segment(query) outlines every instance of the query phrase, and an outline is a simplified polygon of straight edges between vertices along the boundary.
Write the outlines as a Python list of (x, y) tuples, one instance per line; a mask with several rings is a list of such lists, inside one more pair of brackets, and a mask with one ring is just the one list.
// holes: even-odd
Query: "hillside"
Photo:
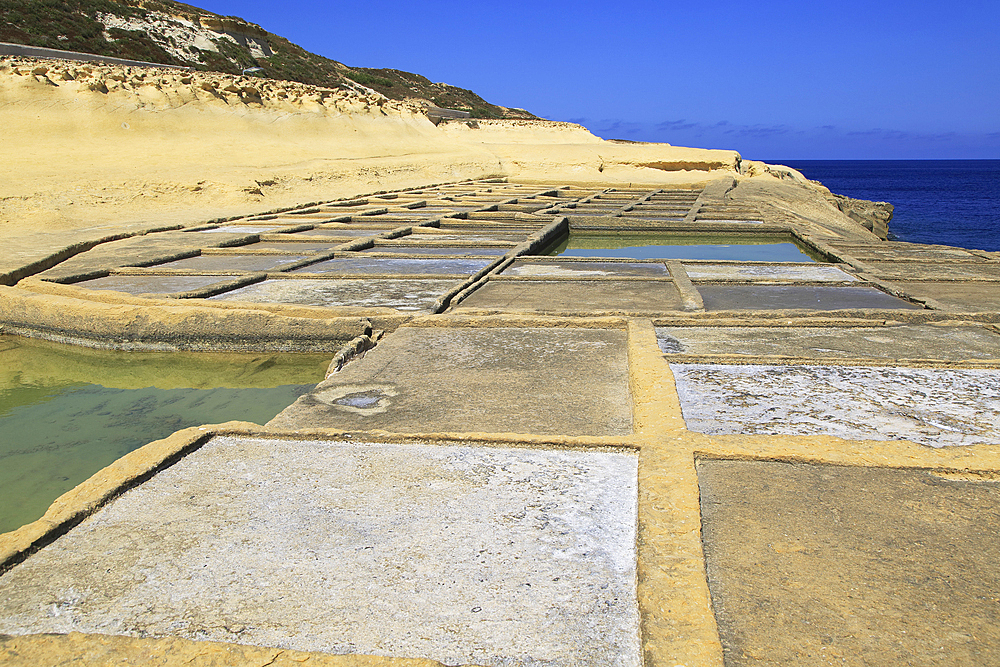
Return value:
[(526, 111), (491, 104), (470, 90), (432, 81), (420, 75), (399, 70), (353, 67), (309, 52), (286, 39), (236, 17), (226, 17), (171, 0), (0, 0), (0, 41), (90, 53), (121, 58), (190, 67), (198, 70), (237, 74), (247, 68), (261, 67), (266, 78), (291, 81), (323, 87), (357, 89), (359, 84), (396, 100), (409, 100), (422, 104), (469, 111), (475, 118), (536, 118)]

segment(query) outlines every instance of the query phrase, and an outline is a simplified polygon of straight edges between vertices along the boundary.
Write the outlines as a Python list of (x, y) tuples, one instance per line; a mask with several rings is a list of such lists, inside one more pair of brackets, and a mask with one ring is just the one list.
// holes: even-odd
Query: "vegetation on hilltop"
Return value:
[[(330, 88), (364, 86), (393, 99), (424, 100), (436, 106), (469, 111), (476, 118), (536, 118), (528, 112), (491, 104), (470, 90), (433, 82), (420, 75), (393, 69), (351, 67), (308, 51), (286, 39), (236, 17), (223, 17), (193, 6), (170, 0), (0, 0), (0, 41), (97, 54), (106, 56), (236, 74), (248, 68), (261, 67), (264, 76)], [(266, 56), (234, 37), (243, 31), (265, 42), (272, 53)], [(225, 32), (216, 32), (220, 21), (225, 21)]]
[(134, 35), (121, 31), (106, 30), (106, 26), (96, 18), (98, 14), (114, 14), (127, 18), (138, 16), (140, 9), (109, 0), (0, 0), (0, 41), (10, 42), (41, 47), (62, 49), (176, 65), (181, 64), (146, 35)]

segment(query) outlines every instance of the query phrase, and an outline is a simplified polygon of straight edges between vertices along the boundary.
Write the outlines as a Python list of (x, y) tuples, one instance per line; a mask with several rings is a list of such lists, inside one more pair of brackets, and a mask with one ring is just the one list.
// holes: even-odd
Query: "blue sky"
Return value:
[(843, 159), (1000, 158), (1000, 0), (945, 2), (763, 0), (684, 2), (495, 1), (357, 2), (195, 0), (194, 4), (217, 13), (240, 16), (317, 53), (354, 66), (389, 67), (420, 73), (431, 79), (474, 90), (492, 103), (524, 108), (548, 119), (578, 121), (603, 137), (737, 150), (750, 159)]

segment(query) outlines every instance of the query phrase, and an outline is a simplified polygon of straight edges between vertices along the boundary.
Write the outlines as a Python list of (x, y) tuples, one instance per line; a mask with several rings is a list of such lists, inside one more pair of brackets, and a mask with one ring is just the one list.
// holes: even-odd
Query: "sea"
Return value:
[(963, 247), (1000, 252), (1000, 160), (792, 160), (770, 159), (764, 161), (770, 164), (782, 164), (800, 171), (809, 179), (819, 181), (835, 193), (861, 199), (889, 202), (895, 206), (894, 216), (889, 225), (890, 238), (909, 242)]

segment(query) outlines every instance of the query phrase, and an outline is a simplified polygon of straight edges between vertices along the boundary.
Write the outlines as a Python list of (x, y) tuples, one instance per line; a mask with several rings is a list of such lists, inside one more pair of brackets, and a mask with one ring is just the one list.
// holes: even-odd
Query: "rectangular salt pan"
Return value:
[(831, 665), (1000, 665), (1000, 610), (993, 601), (996, 597), (995, 563), (1000, 559), (1000, 513), (1000, 485), (976, 476), (924, 470), (756, 461), (700, 460), (698, 469), (707, 575), (727, 667)]
[(351, 275), (382, 274), (409, 275), (471, 275), (491, 265), (494, 260), (462, 259), (414, 259), (370, 258), (360, 257), (358, 258), (338, 258), (321, 262), (296, 269), (290, 273), (325, 273)]
[(753, 357), (770, 356), (803, 357), (817, 359), (850, 359), (869, 358), (902, 360), (911, 359), (930, 359), (960, 362), (973, 359), (1000, 360), (1000, 336), (983, 327), (927, 325), (894, 325), (862, 327), (722, 327), (716, 326), (694, 327), (657, 327), (656, 332), (660, 347), (664, 353), (698, 355), (731, 354)]
[(290, 238), (288, 242), (282, 241), (265, 241), (239, 247), (250, 252), (255, 252), (263, 250), (273, 251), (277, 251), (285, 253), (315, 253), (334, 249), (339, 244), (338, 242), (324, 239), (318, 239), (314, 241), (295, 241)]
[(271, 225), (267, 226), (262, 225), (258, 226), (252, 225), (235, 225), (225, 226), (226, 225), (215, 228), (195, 230), (198, 233), (221, 233), (250, 234), (280, 232), (288, 227)]
[(908, 440), (932, 447), (1000, 443), (1000, 370), (969, 370), (831, 366), (672, 364), (685, 421), (691, 431), (713, 434), (828, 435), (849, 439)]
[(318, 227), (311, 230), (287, 234), (288, 239), (297, 239), (301, 237), (312, 238), (316, 237), (336, 239), (347, 239), (351, 240), (373, 236), (377, 236), (386, 232), (386, 228), (360, 228), (356, 229)]
[(0, 578), (0, 633), (17, 634), (75, 631), (115, 635), (166, 636), (331, 653), (431, 658), (449, 664), (526, 665), (610, 665), (636, 667), (641, 664), (636, 589), (637, 456), (630, 453), (410, 444), (386, 444), (219, 437), (116, 500)]
[(117, 291), (135, 295), (142, 294), (171, 294), (191, 291), (200, 289), (229, 280), (223, 276), (132, 276), (112, 275), (105, 277), (76, 283), (76, 286), (87, 289)]
[(669, 273), (665, 264), (653, 262), (617, 262), (537, 261), (516, 260), (511, 266), (503, 271), (503, 275), (510, 275), (522, 277), (571, 277), (580, 278), (624, 276), (622, 275), (668, 277)]
[(889, 295), (876, 289), (867, 287), (803, 286), (786, 285), (698, 285), (697, 288), (702, 297), (706, 310), (765, 310), (788, 309), (831, 310), (856, 309), (921, 309), (916, 305)]
[(501, 256), (511, 251), (514, 246), (508, 247), (482, 246), (478, 247), (458, 246), (428, 246), (412, 244), (414, 245), (401, 245), (389, 246), (377, 245), (365, 252), (401, 254), (453, 256)]
[(856, 281), (855, 277), (834, 266), (815, 264), (803, 266), (789, 265), (743, 264), (730, 263), (732, 264), (684, 264), (686, 272), (692, 280), (729, 280), (733, 281), (780, 280), (818, 282), (849, 282)]
[(262, 303), (279, 303), (328, 307), (385, 307), (407, 312), (429, 312), (437, 299), (459, 284), (454, 280), (388, 279), (367, 280), (305, 279), (274, 279), (243, 287), (212, 298), (219, 300), (229, 300)]
[(305, 255), (220, 255), (208, 254), (156, 265), (156, 269), (203, 271), (227, 271), (248, 272), (267, 271), (291, 264), (306, 257)]

